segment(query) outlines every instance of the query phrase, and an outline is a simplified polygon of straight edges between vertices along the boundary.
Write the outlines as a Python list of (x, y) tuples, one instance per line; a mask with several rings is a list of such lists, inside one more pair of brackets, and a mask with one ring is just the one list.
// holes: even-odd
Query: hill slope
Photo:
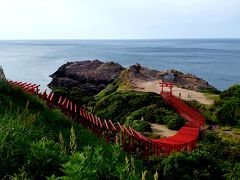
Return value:
[(45, 179), (46, 176), (65, 177), (69, 179), (81, 179), (85, 177), (93, 179), (117, 178), (124, 171), (126, 154), (120, 150), (119, 146), (113, 146), (106, 144), (103, 139), (100, 139), (87, 130), (68, 119), (58, 110), (49, 110), (44, 102), (43, 102), (36, 97), (25, 93), (20, 89), (16, 89), (3, 82), (0, 82), (0, 164), (0, 178), (2, 179), (11, 176), (21, 176), (28, 177), (32, 179)]

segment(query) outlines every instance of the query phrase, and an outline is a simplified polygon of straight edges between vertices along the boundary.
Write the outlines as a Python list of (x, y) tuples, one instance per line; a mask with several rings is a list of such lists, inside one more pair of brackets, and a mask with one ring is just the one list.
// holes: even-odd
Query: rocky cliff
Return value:
[(110, 62), (104, 63), (98, 60), (93, 60), (95, 61), (86, 60), (88, 61), (83, 61), (69, 62), (63, 65), (53, 74), (50, 76), (53, 78), (50, 84), (49, 85), (50, 88), (63, 87), (69, 88), (76, 87), (80, 88), (84, 93), (88, 95), (92, 95), (96, 94), (106, 87), (109, 83), (113, 82), (118, 76), (125, 68), (118, 64), (113, 62)]
[(134, 80), (138, 79), (148, 81), (158, 80), (162, 80), (166, 82), (173, 82), (176, 86), (187, 89), (198, 91), (206, 90), (215, 91), (216, 89), (204, 80), (194, 75), (188, 73), (184, 73), (173, 69), (164, 71), (153, 70), (142, 66), (138, 64), (133, 65), (126, 69), (117, 63), (111, 62), (104, 63), (98, 60), (91, 61), (90, 60), (86, 61), (69, 62), (61, 66), (55, 73), (51, 75), (52, 81), (49, 85), (50, 88), (63, 87), (69, 88), (76, 87), (80, 88), (84, 92), (88, 95), (92, 95), (96, 94), (103, 89), (117, 78), (123, 82), (121, 83), (126, 83), (131, 86), (134, 85)]
[(120, 78), (125, 79), (126, 79), (128, 83), (133, 84), (134, 84), (134, 80), (137, 79), (148, 81), (161, 80), (165, 82), (173, 82), (175, 86), (183, 88), (197, 91), (208, 90), (213, 91), (217, 91), (217, 89), (209, 84), (208, 82), (194, 75), (188, 73), (184, 73), (176, 70), (175, 69), (162, 71), (153, 70), (146, 67), (142, 67), (140, 64), (136, 64), (131, 66), (127, 69), (121, 73)]
[(2, 81), (6, 79), (5, 76), (4, 72), (1, 66), (0, 67), (0, 81)]

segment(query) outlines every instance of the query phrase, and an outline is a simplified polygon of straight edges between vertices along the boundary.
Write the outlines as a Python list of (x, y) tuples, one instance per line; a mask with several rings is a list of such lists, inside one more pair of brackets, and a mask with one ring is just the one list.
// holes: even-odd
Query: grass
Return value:
[[(0, 82), (0, 156), (0, 178), (18, 177), (22, 174), (32, 179), (45, 179), (45, 177), (54, 175), (56, 177), (66, 176), (66, 172), (62, 165), (70, 161), (73, 154), (84, 152), (85, 147), (90, 147), (93, 149), (100, 147), (102, 148), (101, 155), (106, 158), (103, 161), (102, 169), (107, 177), (115, 177), (115, 167), (110, 167), (108, 161), (113, 158), (117, 158), (119, 165), (124, 166), (124, 160), (126, 153), (118, 149), (116, 153), (115, 147), (105, 143), (105, 139), (100, 139), (88, 130), (71, 121), (57, 109), (49, 110), (44, 102), (40, 100), (36, 97), (25, 93), (20, 89), (16, 89), (11, 87), (7, 84)], [(100, 176), (104, 178), (106, 177), (99, 172), (96, 172), (95, 176)], [(59, 135), (61, 134), (61, 140), (59, 140)]]
[(214, 94), (204, 93), (204, 94), (207, 98), (208, 99), (215, 101), (221, 100), (220, 99), (220, 95), (216, 94)]

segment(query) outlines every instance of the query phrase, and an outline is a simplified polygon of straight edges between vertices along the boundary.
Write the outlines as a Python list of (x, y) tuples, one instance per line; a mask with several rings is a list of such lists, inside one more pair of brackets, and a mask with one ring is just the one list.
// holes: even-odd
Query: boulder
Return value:
[(94, 95), (101, 91), (103, 89), (109, 84), (115, 80), (118, 76), (125, 68), (118, 64), (113, 62), (107, 62), (105, 63), (98, 60), (92, 60), (94, 61), (87, 60), (85, 61), (67, 62), (67, 63), (63, 65), (54, 73), (49, 77), (53, 78), (51, 82), (48, 86), (51, 88), (55, 88), (60, 87), (70, 88), (77, 87), (81, 89), (85, 94), (90, 95)]

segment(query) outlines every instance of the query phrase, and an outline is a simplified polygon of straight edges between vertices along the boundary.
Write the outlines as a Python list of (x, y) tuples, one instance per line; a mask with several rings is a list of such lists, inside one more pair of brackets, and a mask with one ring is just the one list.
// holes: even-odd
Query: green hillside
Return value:
[[(49, 110), (45, 103), (36, 97), (27, 94), (19, 89), (15, 89), (0, 81), (0, 179), (104, 179), (189, 179), (240, 179), (240, 144), (239, 139), (222, 139), (218, 134), (213, 131), (206, 131), (204, 140), (200, 140), (198, 145), (193, 152), (174, 153), (167, 157), (152, 157), (149, 159), (143, 159), (134, 155), (130, 155), (122, 151), (120, 147), (106, 144), (103, 139), (100, 139), (87, 130), (72, 121), (63, 115), (60, 111), (55, 109)], [(105, 91), (97, 97), (97, 101), (101, 102), (105, 97), (117, 92), (113, 91), (107, 95)], [(136, 97), (132, 102), (137, 102), (142, 95), (137, 93), (134, 95), (130, 92), (131, 96)], [(109, 104), (114, 104), (115, 98), (108, 98)], [(153, 94), (146, 94), (148, 100)], [(161, 105), (162, 101), (159, 101), (154, 103)], [(119, 93), (119, 97), (127, 95)], [(131, 113), (127, 116), (131, 117), (135, 115)], [(143, 97), (141, 103), (146, 102)], [(170, 110), (163, 103), (162, 106)]]
[[(64, 179), (111, 179), (126, 175), (132, 172), (127, 172), (125, 159), (126, 155), (118, 146), (112, 146), (105, 143), (103, 139), (100, 139), (87, 130), (68, 119), (58, 110), (49, 110), (44, 102), (33, 96), (23, 93), (21, 89), (14, 89), (0, 81), (0, 179), (12, 177), (20, 177), (20, 176), (37, 179), (44, 179), (49, 176), (56, 177), (61, 177)], [(136, 163), (137, 168), (139, 163)]]

